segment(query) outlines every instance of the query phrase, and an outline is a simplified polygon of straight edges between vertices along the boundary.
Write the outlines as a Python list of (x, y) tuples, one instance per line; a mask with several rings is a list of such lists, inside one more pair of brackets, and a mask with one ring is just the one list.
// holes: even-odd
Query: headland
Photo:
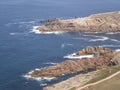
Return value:
[[(84, 85), (91, 80), (95, 78), (99, 75), (104, 72), (104, 69), (107, 70), (112, 67), (116, 66), (120, 64), (120, 52), (103, 47), (99, 46), (90, 46), (76, 52), (73, 56), (89, 55), (93, 55), (95, 57), (91, 58), (87, 57), (76, 60), (66, 60), (62, 62), (55, 65), (40, 69), (34, 71), (30, 73), (27, 73), (28, 76), (36, 78), (48, 78), (59, 77), (63, 75), (66, 75), (72, 73), (79, 73), (79, 74), (67, 80), (61, 82), (57, 84), (55, 84), (51, 86), (45, 87), (44, 90), (71, 90), (72, 87), (78, 88)], [(111, 69), (109, 69), (110, 74), (111, 73)], [(74, 90), (76, 90), (75, 88)]]
[(35, 29), (38, 30), (40, 32), (52, 32), (56, 31), (67, 32), (81, 32), (79, 31), (86, 32), (120, 32), (120, 11), (114, 11), (116, 12), (111, 12), (103, 13), (95, 14), (85, 17), (83, 17), (79, 18), (81, 17), (70, 19), (65, 19), (67, 20), (57, 18), (53, 19), (44, 20), (40, 21), (45, 24), (41, 26), (39, 26)]

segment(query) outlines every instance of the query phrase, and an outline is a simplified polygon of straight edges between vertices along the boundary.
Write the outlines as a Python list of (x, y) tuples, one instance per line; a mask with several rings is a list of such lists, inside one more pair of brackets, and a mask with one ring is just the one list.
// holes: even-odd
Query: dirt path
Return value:
[(92, 86), (98, 84), (111, 78), (119, 74), (120, 74), (120, 71), (117, 72), (106, 78), (101, 80), (94, 83), (88, 84), (84, 86), (77, 89), (75, 90), (81, 90), (90, 86)]

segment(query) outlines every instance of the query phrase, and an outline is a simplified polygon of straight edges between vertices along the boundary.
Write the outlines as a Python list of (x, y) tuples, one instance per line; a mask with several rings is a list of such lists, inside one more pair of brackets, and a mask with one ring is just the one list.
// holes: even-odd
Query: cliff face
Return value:
[(94, 14), (87, 17), (79, 18), (65, 20), (57, 19), (53, 19), (44, 21), (45, 23), (45, 25), (43, 26), (39, 26), (37, 29), (37, 30), (45, 32), (48, 31), (68, 31), (72, 32), (79, 31), (84, 31), (95, 32), (93, 31), (98, 32), (119, 32), (120, 30), (120, 11), (116, 12), (103, 13), (99, 14)]
[(119, 62), (118, 58), (117, 60), (115, 56), (117, 52), (110, 50), (110, 49), (97, 46), (94, 47), (89, 47), (85, 48), (82, 50), (76, 53), (76, 55), (84, 55), (89, 54), (93, 54), (96, 56), (93, 58), (85, 58), (78, 60), (67, 60), (56, 65), (47, 67), (48, 68), (44, 68), (40, 70), (36, 70), (33, 72), (29, 74), (27, 74), (33, 77), (56, 77), (60, 76), (64, 74), (76, 73), (81, 72), (92, 70), (100, 69), (101, 68), (115, 65), (119, 63)]

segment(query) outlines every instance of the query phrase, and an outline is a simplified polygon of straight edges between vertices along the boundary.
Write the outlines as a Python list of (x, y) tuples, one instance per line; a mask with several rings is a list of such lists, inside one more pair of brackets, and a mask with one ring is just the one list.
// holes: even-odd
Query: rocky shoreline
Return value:
[[(88, 57), (77, 60), (67, 60), (62, 62), (55, 65), (40, 69), (32, 71), (32, 72), (25, 74), (33, 78), (47, 78), (45, 77), (49, 78), (58, 77), (64, 75), (66, 75), (72, 73), (80, 73), (80, 74), (69, 79), (65, 81), (63, 81), (57, 84), (53, 84), (55, 85), (45, 87), (44, 90), (61, 90), (62, 87), (62, 90), (69, 90), (69, 88), (76, 87), (80, 86), (84, 84), (88, 81), (92, 79), (96, 75), (99, 70), (110, 67), (120, 64), (120, 52), (112, 50), (108, 48), (106, 48), (99, 46), (91, 46), (87, 47), (75, 53), (73, 56), (90, 55), (94, 55), (94, 58), (90, 58)], [(79, 79), (79, 80), (76, 79), (80, 78)], [(85, 73), (82, 72), (87, 72)], [(70, 84), (73, 83), (72, 85)], [(94, 71), (91, 71), (92, 70)]]
[(57, 77), (63, 75), (69, 74), (72, 73), (76, 73), (85, 72), (87, 71), (88, 72), (92, 70), (97, 70), (102, 68), (107, 67), (113, 66), (119, 64), (119, 60), (115, 59), (114, 58), (117, 52), (110, 49), (98, 46), (89, 47), (91, 46), (87, 47), (77, 52), (76, 53), (74, 56), (86, 55), (90, 55), (90, 54), (94, 55), (94, 58), (83, 58), (79, 60), (67, 60), (58, 64), (44, 68), (43, 69), (35, 70), (31, 73), (26, 74), (32, 77), (40, 77), (42, 78), (47, 77), (51, 78), (53, 77)]
[[(102, 69), (114, 66), (120, 64), (120, 52), (118, 53), (117, 51), (102, 47), (98, 46), (89, 46), (77, 52), (73, 55), (73, 57), (89, 56), (93, 56), (92, 58), (88, 57), (84, 57), (80, 59), (74, 60), (66, 60), (62, 62), (52, 66), (47, 67), (40, 69), (38, 69), (26, 74), (28, 76), (31, 78), (43, 78), (43, 79), (47, 77), (48, 78), (60, 77), (60, 76), (69, 74), (74, 73), (78, 73), (80, 74), (73, 77), (61, 82), (50, 86), (44, 87), (44, 90), (73, 90), (70, 88), (75, 87), (79, 87), (86, 83), (94, 77), (95, 77), (98, 71)], [(70, 19), (65, 20), (59, 19), (58, 18), (45, 20), (41, 21), (41, 22), (45, 24), (43, 26), (39, 26), (36, 28), (37, 32), (43, 32), (41, 33), (50, 32), (120, 32), (120, 11), (115, 11), (117, 12), (112, 12), (96, 14), (91, 15), (87, 17)], [(83, 73), (83, 72), (87, 72), (88, 73)]]
[(87, 17), (77, 18), (64, 20), (55, 18), (56, 19), (51, 19), (40, 21), (46, 25), (40, 26), (39, 25), (36, 29), (37, 31), (44, 32), (62, 31), (63, 32), (76, 32), (80, 31), (87, 32), (120, 32), (120, 11), (115, 11), (117, 12), (110, 12), (106, 13), (94, 14)]

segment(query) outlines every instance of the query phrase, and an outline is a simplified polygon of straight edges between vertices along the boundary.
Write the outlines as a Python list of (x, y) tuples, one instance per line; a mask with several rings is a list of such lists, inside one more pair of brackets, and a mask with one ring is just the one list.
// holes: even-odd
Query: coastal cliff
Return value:
[(91, 55), (90, 54), (94, 55), (94, 58), (83, 58), (79, 60), (67, 60), (56, 65), (50, 66), (39, 70), (35, 70), (31, 73), (26, 74), (29, 75), (32, 77), (43, 77), (41, 78), (47, 77), (51, 78), (52, 77), (56, 77), (72, 73), (77, 73), (86, 72), (86, 71), (88, 72), (92, 70), (97, 70), (102, 68), (107, 67), (113, 66), (119, 64), (120, 61), (119, 60), (115, 58), (117, 52), (109, 49), (107, 48), (102, 47), (98, 46), (93, 46), (95, 47), (87, 47), (81, 50), (82, 51), (75, 52), (77, 53), (73, 56), (87, 55)]
[(82, 31), (85, 32), (120, 32), (120, 11), (115, 11), (117, 12), (110, 12), (106, 13), (94, 14), (87, 17), (77, 18), (64, 20), (60, 19), (51, 19), (43, 21), (41, 21), (45, 23), (45, 25), (37, 27), (36, 30), (39, 30), (41, 32), (46, 32), (57, 31), (72, 32)]

